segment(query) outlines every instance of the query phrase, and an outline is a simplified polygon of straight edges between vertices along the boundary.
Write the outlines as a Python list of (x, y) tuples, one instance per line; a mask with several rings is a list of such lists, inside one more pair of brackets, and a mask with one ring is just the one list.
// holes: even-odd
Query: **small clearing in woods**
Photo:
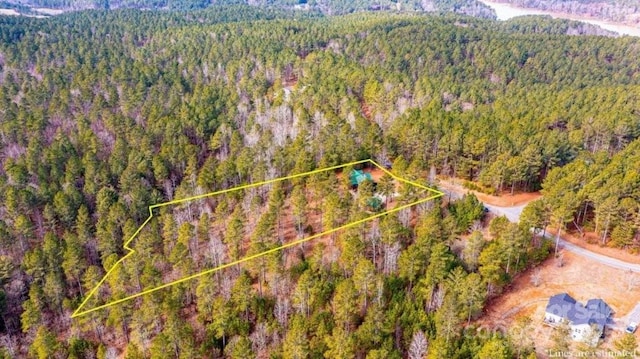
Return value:
[[(567, 292), (576, 300), (583, 303), (592, 298), (601, 298), (607, 302), (615, 312), (613, 317), (620, 330), (614, 332), (607, 330), (602, 348), (611, 348), (612, 344), (621, 334), (626, 324), (626, 316), (640, 300), (640, 274), (634, 274), (604, 266), (594, 265), (592, 261), (566, 251), (563, 254), (563, 267), (557, 267), (555, 258), (550, 258), (535, 269), (529, 270), (519, 275), (503, 293), (489, 302), (481, 318), (475, 323), (484, 328), (511, 328), (517, 318), (527, 316), (533, 321), (530, 330), (539, 357), (546, 358), (544, 350), (552, 345), (550, 338), (554, 329), (543, 324), (544, 311), (549, 297), (558, 293)], [(532, 276), (539, 268), (539, 286), (532, 284)]]
[(505, 192), (499, 196), (494, 196), (477, 192), (474, 192), (478, 198), (478, 199), (491, 205), (502, 207), (517, 206), (525, 204), (538, 199), (542, 196), (539, 192), (530, 192), (516, 193), (512, 196), (509, 192)]
[[(374, 182), (379, 182), (382, 176), (383, 177), (385, 173), (382, 169), (375, 167), (377, 168), (365, 168), (361, 170), (366, 173), (370, 173), (372, 178)], [(340, 181), (343, 177), (341, 176), (343, 176), (342, 172), (338, 172), (336, 175)], [(398, 187), (399, 185), (398, 181), (394, 180), (394, 181)], [(393, 170), (390, 171), (393, 173)]]
[(519, 206), (541, 198), (540, 192), (516, 192), (512, 195), (510, 191), (507, 190), (502, 192), (499, 196), (490, 195), (477, 191), (468, 189), (459, 184), (461, 180), (457, 179), (447, 179), (439, 178), (439, 184), (442, 188), (451, 190), (460, 193), (472, 193), (476, 195), (480, 201), (496, 206), (503, 207)]

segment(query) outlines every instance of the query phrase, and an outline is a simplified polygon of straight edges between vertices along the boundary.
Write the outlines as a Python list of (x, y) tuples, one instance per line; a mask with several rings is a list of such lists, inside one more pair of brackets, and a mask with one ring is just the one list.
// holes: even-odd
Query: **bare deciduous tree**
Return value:
[(423, 359), (427, 352), (428, 346), (428, 342), (426, 337), (424, 333), (420, 329), (414, 333), (408, 352), (408, 359)]
[(398, 218), (400, 222), (405, 227), (409, 227), (410, 222), (411, 218), (411, 210), (410, 208), (406, 208), (398, 212)]
[[(222, 241), (217, 235), (210, 235), (209, 248), (209, 259), (212, 263), (212, 267), (218, 267), (223, 264), (226, 257), (226, 245)], [(218, 283), (220, 283), (220, 271), (216, 271), (216, 276), (218, 280)]]
[(442, 306), (444, 299), (445, 295), (445, 291), (443, 287), (438, 285), (433, 294), (430, 305), (429, 307), (430, 311), (434, 311), (438, 309)]
[(563, 267), (565, 263), (564, 258), (564, 252), (559, 252), (556, 257), (556, 266), (559, 267)]
[(531, 283), (536, 287), (538, 287), (540, 285), (541, 281), (541, 272), (539, 268), (535, 268), (532, 273), (531, 276)]
[(274, 308), (274, 314), (277, 321), (282, 325), (286, 327), (287, 325), (290, 308), (290, 301), (288, 297), (282, 296), (277, 296)]
[(398, 242), (389, 245), (385, 244), (384, 247), (384, 257), (383, 270), (385, 274), (390, 274), (396, 272), (397, 268), (397, 260), (400, 254), (401, 248), (400, 244)]
[(640, 285), (640, 278), (637, 274), (630, 270), (628, 270), (625, 275), (625, 279), (627, 286), (627, 291), (630, 291), (636, 288)]
[(255, 353), (259, 354), (267, 347), (269, 340), (268, 330), (265, 323), (257, 323), (255, 330), (251, 334), (249, 339), (251, 340), (252, 344), (252, 348)]

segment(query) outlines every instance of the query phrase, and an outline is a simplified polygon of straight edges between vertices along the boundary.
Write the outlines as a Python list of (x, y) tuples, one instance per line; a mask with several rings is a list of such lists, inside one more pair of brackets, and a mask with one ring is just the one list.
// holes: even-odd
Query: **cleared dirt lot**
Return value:
[(512, 195), (510, 191), (505, 190), (498, 196), (489, 195), (478, 191), (467, 189), (462, 186), (463, 181), (459, 179), (445, 178), (439, 178), (439, 185), (445, 189), (451, 190), (457, 193), (472, 193), (476, 195), (480, 201), (496, 206), (503, 207), (519, 206), (540, 198), (541, 194), (538, 192), (517, 192)]
[(592, 298), (601, 298), (607, 302), (615, 312), (614, 319), (619, 330), (608, 330), (601, 348), (611, 348), (613, 342), (622, 332), (626, 323), (626, 316), (640, 300), (639, 275), (603, 266), (597, 266), (590, 261), (566, 251), (563, 255), (564, 266), (558, 268), (554, 258), (549, 259), (539, 267), (540, 284), (536, 287), (532, 283), (531, 278), (535, 270), (531, 270), (521, 274), (501, 296), (493, 300), (487, 307), (483, 316), (476, 323), (483, 327), (500, 329), (511, 328), (517, 318), (527, 316), (531, 318), (533, 323), (530, 329), (531, 335), (535, 340), (537, 353), (539, 358), (547, 358), (545, 350), (550, 347), (550, 339), (553, 329), (542, 324), (546, 304), (549, 297), (558, 293), (567, 292), (578, 301), (583, 303)]

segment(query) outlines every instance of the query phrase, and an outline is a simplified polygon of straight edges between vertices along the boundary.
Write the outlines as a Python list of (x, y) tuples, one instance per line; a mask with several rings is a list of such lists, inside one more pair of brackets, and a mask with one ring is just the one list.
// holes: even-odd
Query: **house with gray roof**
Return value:
[(545, 315), (544, 322), (552, 326), (557, 326), (564, 322), (569, 325), (572, 339), (577, 341), (596, 340), (603, 336), (605, 326), (610, 322), (613, 311), (609, 305), (602, 299), (590, 299), (585, 306), (566, 293), (561, 293), (550, 297), (545, 310)]

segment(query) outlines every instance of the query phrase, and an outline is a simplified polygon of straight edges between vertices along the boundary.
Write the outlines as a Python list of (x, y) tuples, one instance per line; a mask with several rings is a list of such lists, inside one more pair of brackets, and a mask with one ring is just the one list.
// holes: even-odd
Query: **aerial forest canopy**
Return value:
[(378, 11), (385, 10), (408, 11), (450, 12), (486, 18), (495, 18), (495, 13), (490, 7), (476, 0), (408, 0), (404, 1), (390, 0), (0, 0), (0, 8), (12, 8), (22, 13), (31, 13), (30, 8), (40, 8), (70, 11), (93, 9), (121, 9), (126, 8), (164, 10), (188, 10), (203, 9), (208, 7), (219, 8), (220, 6), (237, 5), (265, 6), (276, 7), (283, 9), (295, 9), (320, 12), (331, 15), (346, 14), (359, 11)]
[[(634, 246), (639, 232), (640, 40), (628, 37), (565, 36), (572, 23), (545, 19), (501, 23), (454, 15), (437, 17), (418, 14), (364, 13), (333, 17), (278, 9), (232, 6), (193, 12), (156, 12), (131, 10), (74, 12), (46, 19), (0, 17), (0, 314), (1, 357), (105, 358), (123, 354), (127, 358), (255, 357), (269, 353), (282, 358), (323, 357), (410, 358), (501, 358), (530, 355), (533, 344), (504, 335), (486, 336), (462, 335), (462, 328), (479, 315), (487, 298), (498, 294), (516, 273), (546, 258), (548, 246), (533, 239), (528, 228), (542, 225), (544, 213), (521, 226), (494, 220), (490, 242), (474, 231), (463, 251), (455, 251), (452, 244), (460, 234), (470, 233), (482, 216), (482, 205), (472, 196), (446, 206), (438, 201), (333, 236), (318, 245), (278, 253), (258, 262), (230, 269), (222, 277), (210, 276), (78, 318), (68, 319), (82, 299), (124, 252), (122, 245), (144, 221), (152, 204), (367, 158), (390, 162), (395, 174), (426, 184), (429, 173), (474, 180), (491, 189), (544, 190), (548, 209), (560, 221), (589, 225), (621, 246)], [(258, 238), (274, 236), (280, 226), (279, 207), (292, 212), (309, 205), (322, 224), (362, 218), (366, 206), (352, 198), (337, 175), (289, 184), (264, 196), (232, 198), (236, 207), (203, 203), (196, 214), (156, 221), (140, 241), (152, 254), (118, 274), (120, 280), (107, 283), (114, 294), (120, 286), (163, 275), (164, 264), (176, 264), (196, 248), (229, 256), (235, 235), (263, 230)], [(311, 212), (300, 211), (295, 220), (297, 230), (303, 232)], [(319, 188), (328, 191), (312, 202), (306, 194)]]

